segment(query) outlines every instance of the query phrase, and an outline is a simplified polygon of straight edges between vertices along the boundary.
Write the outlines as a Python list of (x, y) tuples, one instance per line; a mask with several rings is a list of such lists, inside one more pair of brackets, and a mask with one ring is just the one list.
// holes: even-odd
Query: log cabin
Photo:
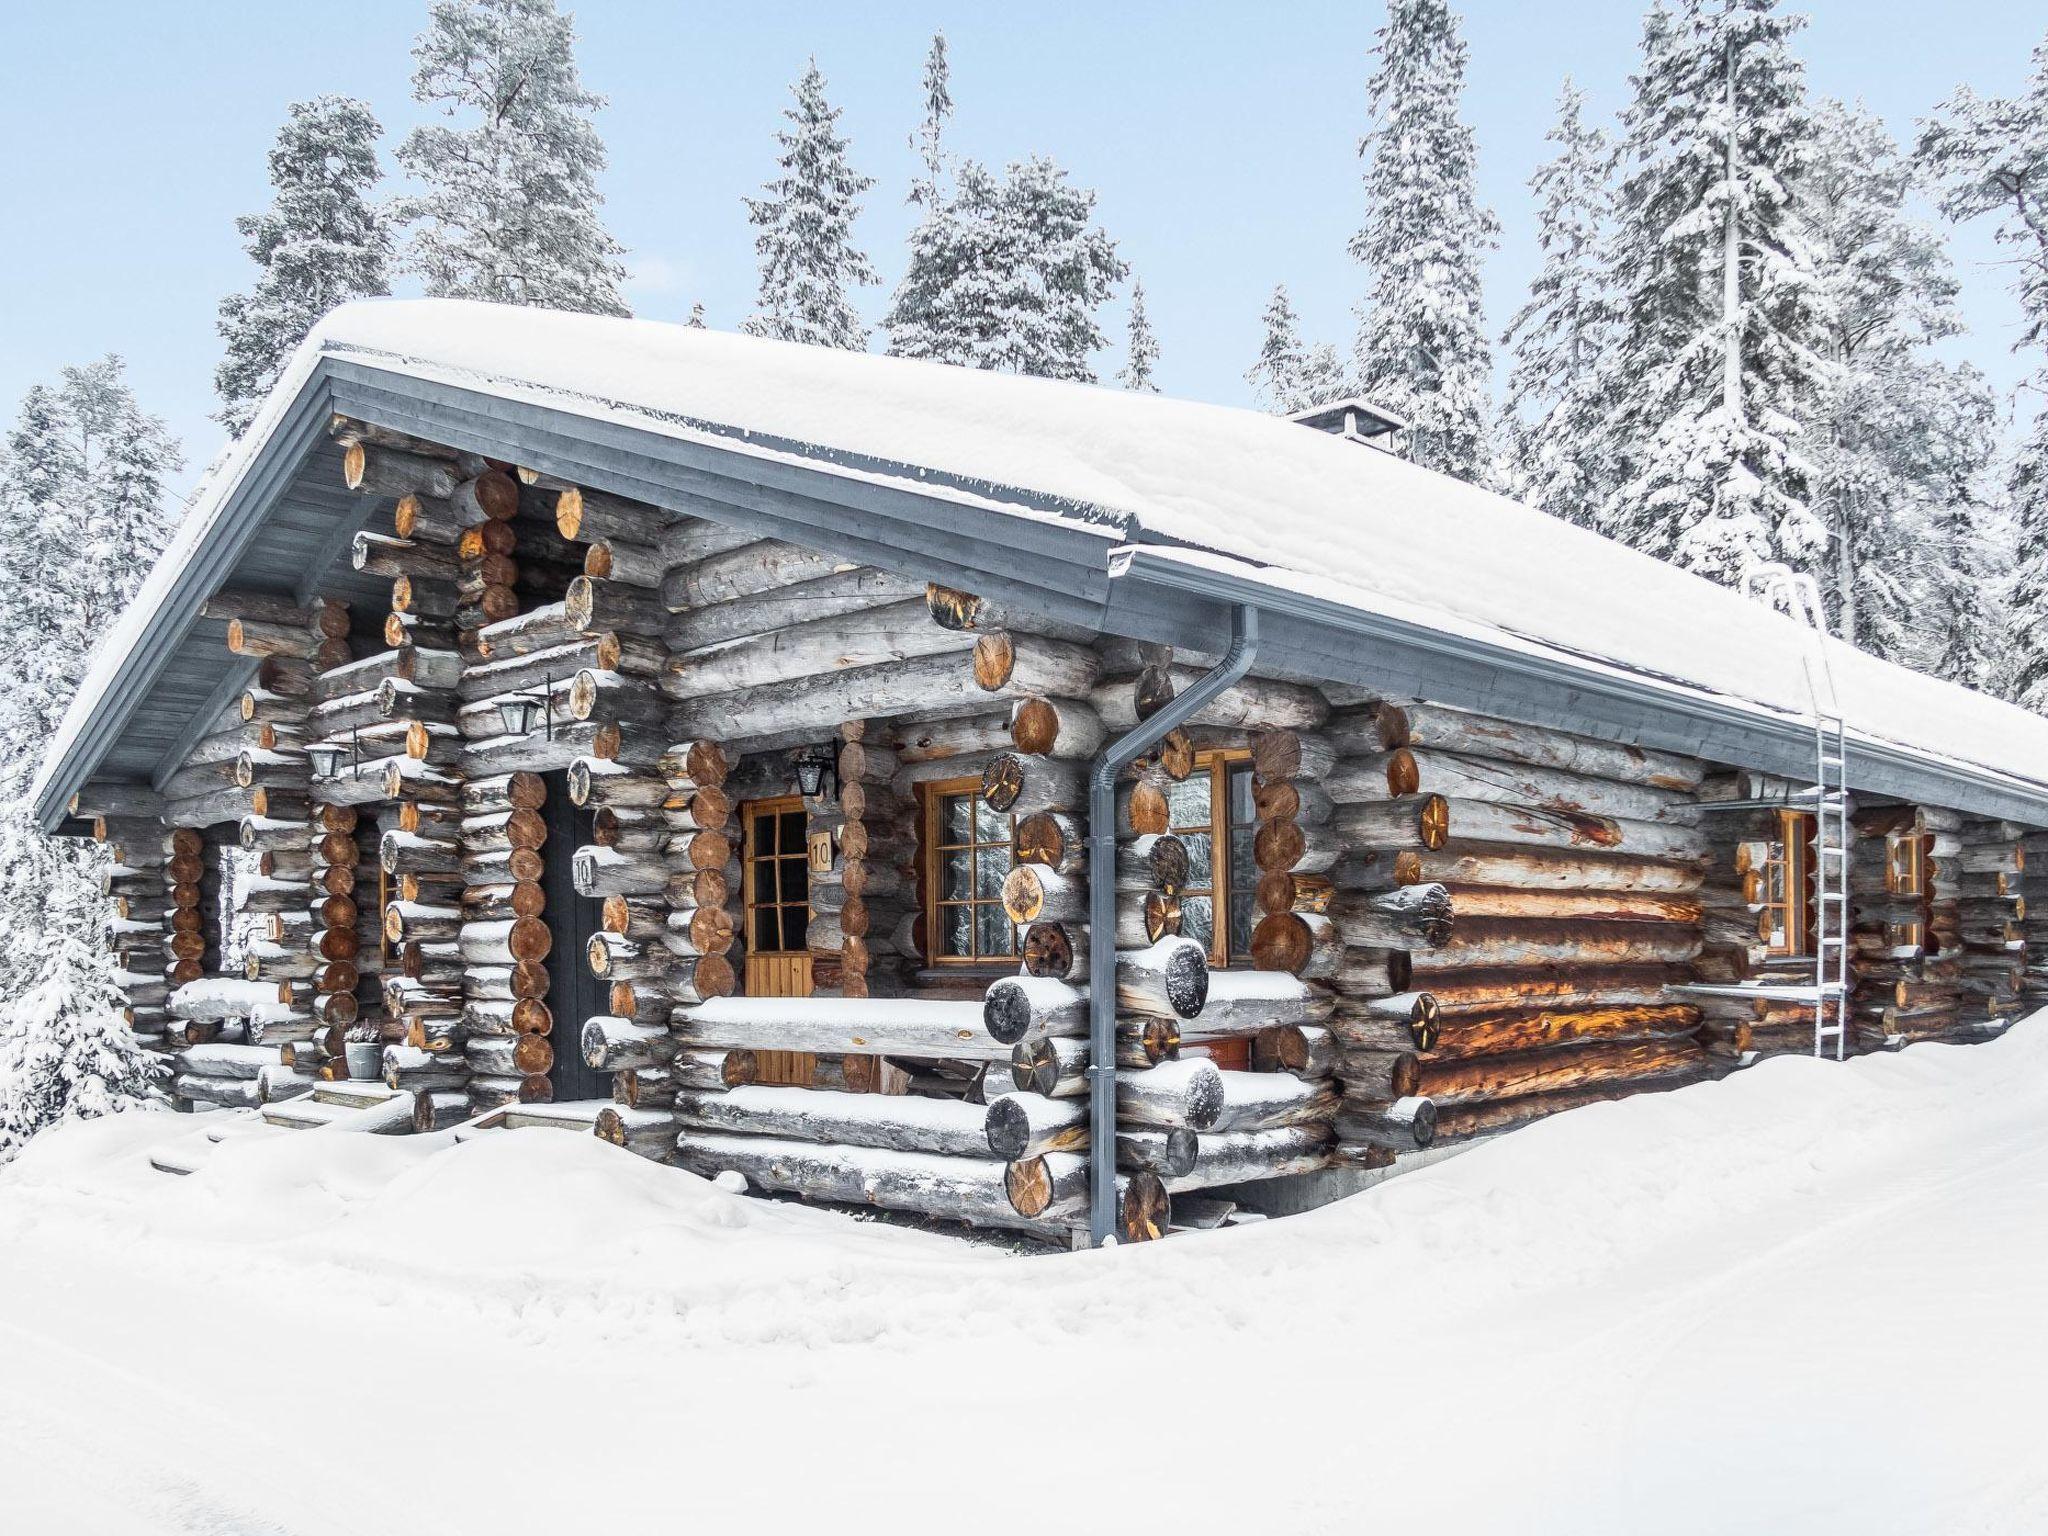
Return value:
[(226, 1108), (274, 1130), (356, 1121), (383, 1132), (574, 1129), (701, 1175), (738, 1173), (750, 1189), (1070, 1242), (1147, 1239), (1230, 1210), (1328, 1199), (1425, 1155), (1581, 1105), (1715, 1078), (1784, 1051), (1839, 1056), (1994, 1035), (2048, 988), (2028, 909), (2028, 857), (2048, 851), (2048, 720), (1860, 653), (1821, 632), (1809, 584), (1780, 570), (1738, 594), (1385, 451), (1396, 425), (1353, 400), (1299, 419), (656, 324), (446, 301), (374, 301), (337, 310), (310, 337), (96, 657), (34, 786), (42, 826), (109, 845), (107, 929), (137, 1035), (170, 1057), (177, 1104)]

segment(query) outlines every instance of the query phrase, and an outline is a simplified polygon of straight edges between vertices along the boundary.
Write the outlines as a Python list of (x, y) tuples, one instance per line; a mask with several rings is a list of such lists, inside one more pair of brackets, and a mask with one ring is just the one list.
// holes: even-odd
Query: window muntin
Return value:
[(1014, 864), (1015, 820), (1011, 815), (991, 809), (982, 801), (978, 779), (962, 779), (935, 784), (928, 789), (925, 836), (927, 952), (934, 964), (976, 964), (1009, 959), (1017, 954), (1017, 934), (1002, 904), (1002, 887)]

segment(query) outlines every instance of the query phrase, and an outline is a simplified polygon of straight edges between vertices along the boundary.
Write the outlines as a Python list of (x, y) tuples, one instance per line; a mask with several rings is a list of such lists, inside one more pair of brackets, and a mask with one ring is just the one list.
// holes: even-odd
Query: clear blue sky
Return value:
[[(1163, 351), (1160, 382), (1171, 393), (1237, 403), (1271, 284), (1287, 281), (1313, 337), (1348, 345), (1362, 276), (1342, 248), (1361, 211), (1355, 150), (1377, 5), (1279, 7), (1266, 5), (661, 4), (587, 0), (575, 8), (584, 81), (611, 99), (598, 121), (610, 151), (607, 218), (636, 264), (631, 300), (642, 315), (680, 320), (701, 299), (714, 326), (731, 328), (748, 312), (755, 270), (741, 199), (769, 174), (776, 117), (807, 54), (818, 57), (859, 167), (879, 180), (858, 230), (888, 283), (899, 273), (921, 65), (932, 29), (944, 28), (952, 48), (955, 150), (997, 162), (1042, 150), (1100, 193), (1099, 215), (1143, 280)], [(410, 46), (427, 13), (426, 0), (356, 0), (346, 7), (267, 1), (21, 3), (0, 19), (0, 130), (9, 239), (0, 244), (0, 408), (66, 363), (122, 352), (146, 406), (167, 416), (197, 470), (220, 443), (210, 421), (215, 304), (251, 277), (231, 220), (268, 202), (263, 159), (288, 102), (332, 90), (369, 100), (393, 143), (420, 115), (409, 97)], [(1496, 331), (1518, 303), (1535, 261), (1526, 179), (1540, 158), (1560, 79), (1572, 73), (1603, 115), (1624, 102), (1643, 0), (1467, 0), (1468, 114), (1479, 136), (1482, 192), (1506, 227), (1487, 274), (1489, 321)], [(1997, 94), (2017, 89), (2044, 28), (2040, 10), (2013, 0), (1813, 0), (1801, 48), (1816, 91), (1861, 98), (1903, 135), (1960, 81)], [(2019, 321), (1986, 230), (1964, 230), (1955, 240), (1972, 334), (1954, 348), (2007, 387), (2021, 371), (2008, 350)], [(872, 291), (864, 308), (878, 317), (886, 294)]]

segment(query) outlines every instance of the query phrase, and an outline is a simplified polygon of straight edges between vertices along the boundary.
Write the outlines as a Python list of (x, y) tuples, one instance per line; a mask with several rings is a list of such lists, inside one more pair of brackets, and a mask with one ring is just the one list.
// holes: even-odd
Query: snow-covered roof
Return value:
[[(168, 567), (205, 545), (207, 524), (257, 460), (308, 375), (323, 361), (346, 362), (720, 447), (834, 467), (839, 473), (1103, 536), (1103, 559), (1128, 542), (1179, 546), (1187, 560), (1252, 571), (1277, 591), (1311, 592), (1351, 610), (1397, 615), (1448, 634), (1561, 657), (1590, 673), (1626, 673), (1782, 721), (1808, 713), (1808, 631), (1743, 596), (1488, 491), (1263, 413), (1143, 394), (769, 341), (676, 325), (450, 301), (382, 300), (348, 305), (326, 318), (303, 348), (234, 459), (223, 465), (165, 558)], [(2040, 791), (2048, 782), (2048, 719), (1826, 641), (1843, 714), (1858, 735)], [(125, 617), (67, 720), (39, 782), (93, 714), (121, 648), (136, 643), (149, 617), (141, 610)], [(136, 608), (168, 591), (176, 574), (159, 568)]]

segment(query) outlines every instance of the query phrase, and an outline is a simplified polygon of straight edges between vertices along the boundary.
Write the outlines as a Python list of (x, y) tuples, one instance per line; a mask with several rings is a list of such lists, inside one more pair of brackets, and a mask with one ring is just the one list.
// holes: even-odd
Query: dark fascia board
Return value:
[(92, 721), (73, 742), (34, 807), (35, 818), (46, 831), (57, 825), (73, 796), (107, 755), (197, 619), (199, 605), (225, 584), (307, 454), (322, 439), (330, 410), (323, 372), (316, 368), (253, 464), (229, 494), (212, 527), (132, 645), (119, 660)]
[[(1675, 690), (1652, 679), (1578, 663), (1571, 658), (1445, 633), (1241, 575), (1172, 559), (1169, 553), (1138, 548), (1121, 554), (1109, 611), (1113, 620), (1155, 628), (1177, 611), (1184, 632), (1205, 636), (1208, 649), (1227, 628), (1230, 606), (1249, 602), (1262, 612), (1262, 663), (1463, 708), (1487, 709), (1576, 731), (1811, 782), (1816, 746), (1811, 722), (1716, 697)], [(1912, 749), (1865, 737), (1849, 739), (1848, 787), (1863, 793), (2035, 825), (2048, 825), (2048, 786), (2036, 787), (1995, 772), (1930, 761)]]

